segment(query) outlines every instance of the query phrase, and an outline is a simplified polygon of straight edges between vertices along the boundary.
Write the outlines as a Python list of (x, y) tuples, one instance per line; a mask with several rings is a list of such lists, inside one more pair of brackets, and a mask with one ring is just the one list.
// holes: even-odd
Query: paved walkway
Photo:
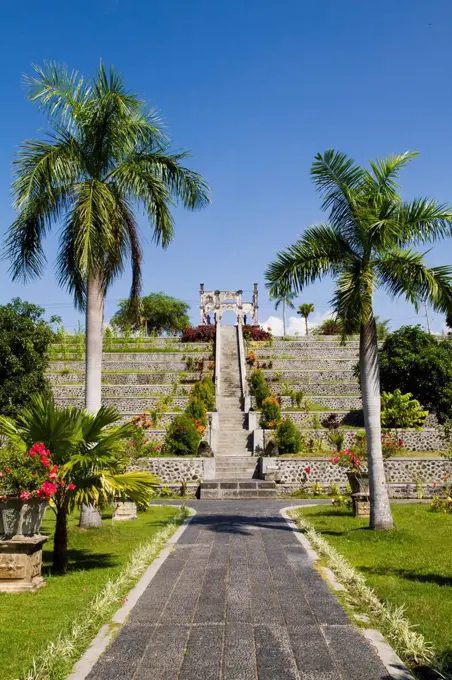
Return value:
[(372, 647), (351, 624), (324, 581), (312, 566), (304, 549), (279, 513), (279, 509), (288, 503), (279, 501), (201, 501), (195, 505), (197, 514), (131, 613), (130, 619), (88, 676), (92, 680), (391, 680)]

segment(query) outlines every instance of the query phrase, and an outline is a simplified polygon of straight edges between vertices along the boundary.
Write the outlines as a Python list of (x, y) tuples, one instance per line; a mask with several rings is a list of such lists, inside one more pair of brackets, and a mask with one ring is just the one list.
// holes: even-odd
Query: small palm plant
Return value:
[(285, 291), (275, 296), (269, 295), (270, 299), (275, 302), (275, 310), (278, 310), (279, 306), (282, 305), (283, 321), (283, 337), (287, 336), (286, 335), (286, 308), (294, 309), (293, 299), (296, 297), (295, 294), (289, 291)]
[(174, 236), (174, 224), (170, 208), (177, 202), (190, 211), (204, 207), (209, 202), (209, 190), (201, 176), (183, 165), (187, 152), (172, 152), (155, 111), (148, 110), (138, 97), (126, 90), (122, 78), (111, 69), (107, 71), (102, 64), (94, 78), (87, 82), (76, 72), (69, 73), (65, 67), (50, 63), (42, 67), (36, 66), (34, 74), (26, 78), (29, 99), (38, 104), (50, 122), (51, 132), (45, 139), (32, 139), (22, 143), (15, 164), (15, 180), (13, 186), (17, 216), (8, 233), (5, 252), (11, 263), (11, 278), (27, 280), (41, 275), (46, 261), (43, 249), (43, 238), (55, 223), (61, 225), (56, 271), (59, 284), (72, 292), (76, 307), (86, 313), (86, 375), (85, 406), (94, 413), (101, 407), (102, 326), (105, 294), (130, 260), (132, 266), (131, 307), (138, 315), (142, 265), (142, 242), (136, 218), (137, 209), (142, 209), (150, 221), (154, 242), (166, 248)]
[(314, 312), (315, 308), (313, 304), (308, 303), (304, 303), (304, 304), (299, 305), (297, 312), (298, 315), (302, 316), (305, 320), (305, 328), (306, 336), (308, 336), (308, 318), (310, 314)]
[(56, 526), (54, 540), (53, 567), (56, 571), (65, 572), (68, 564), (67, 547), (67, 514), (82, 504), (92, 504), (99, 507), (119, 496), (126, 496), (140, 503), (147, 503), (154, 487), (159, 482), (158, 478), (145, 471), (126, 472), (127, 460), (125, 453), (125, 442), (133, 435), (134, 427), (132, 423), (115, 426), (120, 416), (116, 410), (109, 407), (101, 407), (95, 416), (77, 408), (62, 408), (55, 405), (53, 396), (36, 395), (32, 399), (30, 405), (15, 421), (0, 415), (0, 434), (9, 438), (10, 444), (26, 452), (37, 442), (42, 443), (51, 452), (52, 462), (59, 466), (59, 474), (65, 483), (54, 497), (54, 509), (56, 516)]
[(377, 331), (373, 307), (374, 291), (381, 286), (392, 298), (402, 296), (417, 308), (426, 299), (437, 312), (452, 312), (452, 266), (430, 267), (425, 264), (423, 254), (412, 250), (413, 244), (428, 242), (452, 235), (452, 209), (429, 199), (402, 200), (398, 192), (397, 180), (400, 170), (417, 154), (407, 153), (371, 163), (370, 170), (357, 165), (344, 154), (331, 150), (316, 156), (311, 171), (312, 178), (323, 198), (323, 209), (330, 211), (328, 223), (309, 227), (295, 244), (279, 254), (266, 271), (267, 283), (272, 295), (288, 288), (300, 292), (310, 283), (329, 275), (337, 282), (332, 306), (344, 336), (360, 332), (360, 378), (367, 440), (370, 495), (371, 503), (370, 526), (375, 529), (390, 529), (393, 524), (385, 478), (382, 453), (380, 413), (381, 409)]

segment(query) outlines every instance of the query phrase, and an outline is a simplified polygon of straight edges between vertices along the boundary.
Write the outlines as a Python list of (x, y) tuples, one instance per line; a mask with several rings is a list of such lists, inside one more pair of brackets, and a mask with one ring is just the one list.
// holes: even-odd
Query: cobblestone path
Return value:
[(305, 551), (278, 511), (288, 502), (268, 501), (196, 502), (197, 513), (131, 613), (130, 618), (88, 676), (89, 680), (391, 680), (373, 648), (351, 623), (322, 578), (313, 567)]

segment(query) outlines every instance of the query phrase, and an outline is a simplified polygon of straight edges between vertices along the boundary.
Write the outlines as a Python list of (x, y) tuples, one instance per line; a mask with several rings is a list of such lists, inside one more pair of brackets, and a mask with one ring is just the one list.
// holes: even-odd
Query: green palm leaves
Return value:
[(308, 284), (329, 275), (336, 279), (337, 285), (333, 301), (334, 312), (342, 322), (345, 334), (359, 332), (360, 324), (370, 319), (372, 312), (372, 297), (376, 287), (382, 287), (393, 297), (403, 296), (415, 305), (427, 298), (436, 310), (446, 311), (452, 308), (452, 267), (427, 268), (423, 255), (412, 250), (413, 245), (438, 239), (451, 234), (452, 209), (429, 199), (417, 199), (411, 202), (403, 201), (397, 192), (399, 172), (417, 153), (407, 153), (371, 163), (370, 170), (358, 166), (344, 154), (331, 150), (316, 156), (311, 171), (311, 176), (322, 198), (322, 207), (329, 212), (329, 223), (309, 227), (295, 244), (278, 254), (266, 271), (268, 286), (274, 295), (288, 287), (298, 293)]
[(43, 246), (44, 237), (55, 222), (62, 222), (57, 269), (59, 283), (70, 290), (78, 306), (84, 308), (87, 281), (91, 274), (101, 278), (104, 291), (124, 267), (130, 257), (133, 267), (132, 296), (139, 295), (141, 266), (141, 242), (135, 215), (137, 207), (142, 206), (150, 221), (155, 242), (166, 248), (174, 235), (174, 226), (170, 208), (178, 202), (192, 211), (203, 207), (209, 202), (209, 190), (201, 176), (183, 165), (189, 154), (171, 152), (159, 118), (154, 110), (147, 110), (140, 99), (126, 90), (121, 76), (101, 66), (93, 79), (86, 83), (78, 73), (52, 63), (35, 67), (33, 75), (26, 78), (29, 99), (37, 104), (47, 117), (52, 130), (45, 140), (28, 140), (21, 146), (15, 165), (14, 198), (18, 214), (6, 238), (6, 255), (10, 259), (12, 278), (28, 279), (41, 275), (46, 261)]

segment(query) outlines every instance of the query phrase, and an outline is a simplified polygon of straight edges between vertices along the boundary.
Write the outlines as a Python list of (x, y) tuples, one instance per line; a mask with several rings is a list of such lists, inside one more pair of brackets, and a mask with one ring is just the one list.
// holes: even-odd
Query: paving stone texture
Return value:
[(196, 515), (132, 611), (130, 618), (88, 676), (88, 680), (391, 680), (389, 675), (372, 646), (351, 623), (279, 511), (286, 503), (279, 501), (202, 501), (196, 504)]

